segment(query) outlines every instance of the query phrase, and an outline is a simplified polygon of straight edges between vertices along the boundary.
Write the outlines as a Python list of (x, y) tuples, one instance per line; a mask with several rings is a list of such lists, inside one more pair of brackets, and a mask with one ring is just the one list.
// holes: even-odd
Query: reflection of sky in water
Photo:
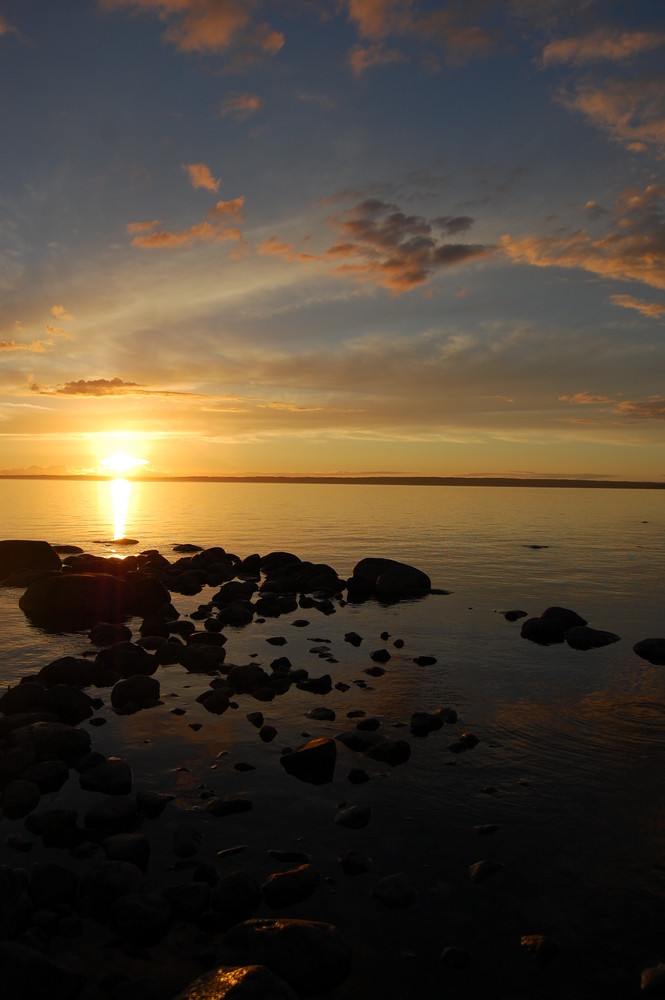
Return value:
[[(126, 522), (112, 516), (108, 484), (38, 484), (42, 506), (29, 509), (5, 534), (90, 544), (85, 540), (129, 534), (142, 540), (121, 555), (155, 546), (172, 561), (175, 542), (217, 543), (240, 555), (287, 548), (305, 558), (330, 562), (344, 576), (363, 555), (385, 554), (423, 566), (451, 594), (386, 608), (373, 604), (343, 607), (327, 618), (310, 609), (242, 629), (227, 629), (227, 663), (269, 663), (282, 654), (315, 677), (328, 672), (351, 687), (322, 697), (293, 690), (267, 704), (240, 694), (237, 709), (214, 717), (195, 701), (211, 679), (176, 667), (158, 669), (163, 705), (128, 718), (113, 716), (104, 690), (106, 724), (93, 732), (94, 749), (127, 756), (135, 771), (135, 786), (175, 792), (179, 808), (203, 815), (206, 794), (245, 795), (255, 802), (250, 814), (205, 822), (205, 841), (213, 852), (246, 842), (242, 863), (266, 878), (260, 859), (270, 847), (310, 850), (335, 874), (337, 854), (359, 838), (333, 824), (336, 803), (345, 800), (370, 804), (374, 819), (362, 836), (380, 877), (405, 868), (423, 887), (449, 894), (444, 905), (482, 928), (483, 915), (467, 892), (466, 866), (488, 855), (506, 864), (502, 902), (522, 909), (524, 929), (586, 934), (591, 926), (610, 933), (615, 898), (638, 906), (637, 927), (651, 892), (665, 896), (664, 848), (665, 810), (664, 744), (665, 669), (649, 665), (632, 654), (635, 641), (662, 632), (663, 497), (642, 491), (436, 490), (232, 486), (221, 489), (202, 484), (133, 484)], [(279, 764), (280, 751), (311, 736), (334, 735), (355, 724), (345, 716), (356, 708), (378, 717), (387, 736), (410, 739), (410, 762), (395, 769), (370, 763), (340, 745), (334, 783), (317, 789), (288, 777)], [(17, 607), (18, 591), (0, 591), (2, 671), (6, 682), (57, 657), (91, 649), (86, 635), (49, 636), (29, 626)], [(597, 627), (615, 630), (623, 640), (603, 649), (580, 652), (563, 645), (542, 648), (520, 638), (520, 623), (508, 624), (499, 612), (513, 607), (537, 616), (549, 603), (573, 607)], [(404, 726), (413, 711), (455, 706), (461, 721), (423, 739), (412, 738)], [(63, 485), (68, 499), (85, 496), (79, 519), (43, 503)], [(367, 677), (370, 651), (384, 646), (392, 652), (384, 678)], [(446, 748), (464, 729), (480, 736), (477, 749), (455, 757)], [(245, 716), (259, 710), (279, 734), (265, 745)], [(183, 615), (209, 600), (216, 588), (191, 597), (172, 595)], [(81, 800), (74, 777), (62, 791), (42, 801), (60, 805)], [(309, 721), (304, 713), (321, 703), (336, 710), (335, 722)], [(357, 789), (345, 777), (354, 765), (367, 768), (372, 780)], [(490, 840), (476, 840), (472, 827), (495, 822), (502, 828)], [(326, 640), (339, 663), (331, 664), (310, 651)], [(176, 810), (161, 821), (165, 839), (183, 814)], [(412, 662), (416, 654), (436, 655), (437, 665), (423, 668)], [(349, 630), (366, 637), (358, 650), (343, 640)], [(281, 649), (265, 642), (276, 635), (288, 639)], [(304, 616), (311, 624), (302, 630), (290, 622)], [(254, 771), (235, 771), (238, 762), (253, 764)], [(391, 645), (397, 636), (406, 642), (401, 652)], [(532, 542), (550, 546), (539, 551), (524, 547)]]

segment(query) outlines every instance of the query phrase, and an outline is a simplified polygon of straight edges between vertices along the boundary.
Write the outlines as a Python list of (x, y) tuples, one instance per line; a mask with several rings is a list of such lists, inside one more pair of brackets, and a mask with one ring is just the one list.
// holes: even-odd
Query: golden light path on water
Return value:
[(110, 481), (111, 499), (114, 529), (114, 540), (125, 538), (125, 529), (128, 517), (132, 488), (132, 484), (129, 480), (122, 478), (118, 478)]

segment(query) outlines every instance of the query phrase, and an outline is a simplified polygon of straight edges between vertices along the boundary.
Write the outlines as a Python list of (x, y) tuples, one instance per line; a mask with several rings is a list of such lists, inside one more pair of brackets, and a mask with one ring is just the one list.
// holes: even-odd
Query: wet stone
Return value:
[(388, 908), (399, 908), (407, 906), (414, 902), (418, 895), (417, 891), (405, 873), (395, 873), (379, 881), (371, 891), (371, 896)]
[(351, 829), (359, 829), (368, 825), (371, 817), (371, 810), (369, 806), (345, 805), (339, 808), (335, 816), (335, 824)]

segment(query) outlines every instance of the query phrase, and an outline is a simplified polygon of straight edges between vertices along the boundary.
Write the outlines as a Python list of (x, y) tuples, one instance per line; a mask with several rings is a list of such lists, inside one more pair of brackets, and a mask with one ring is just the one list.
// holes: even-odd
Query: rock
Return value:
[(143, 887), (144, 877), (139, 867), (131, 863), (123, 861), (107, 860), (96, 865), (85, 873), (81, 880), (79, 891), (81, 898), (90, 897), (93, 904), (103, 915), (108, 916), (108, 909), (117, 899), (129, 894), (140, 893)]
[(113, 645), (117, 643), (131, 641), (132, 637), (131, 629), (126, 625), (119, 623), (107, 623), (101, 622), (95, 625), (89, 634), (89, 639), (92, 644), (100, 646), (104, 646)]
[(665, 665), (665, 637), (655, 637), (653, 638), (647, 638), (636, 643), (633, 647), (633, 651), (640, 657), (655, 665)]
[[(25, 743), (18, 746), (0, 750), (0, 787), (3, 786), (13, 779), (21, 776), (27, 767), (33, 764), (36, 758), (36, 752), (34, 746), (28, 743)], [(28, 776), (28, 780), (32, 780)]]
[(174, 1000), (298, 1000), (298, 995), (287, 984), (268, 969), (260, 965), (251, 965), (233, 969), (221, 968), (205, 974), (194, 981), (183, 991)]
[(317, 678), (309, 678), (299, 681), (296, 685), (298, 689), (312, 693), (319, 694), (328, 694), (332, 689), (332, 679), (328, 673)]
[(172, 841), (173, 851), (176, 856), (182, 859), (192, 857), (198, 853), (202, 842), (202, 833), (200, 829), (193, 824), (181, 824), (172, 831)]
[(259, 729), (263, 726), (264, 722), (264, 715), (260, 712), (252, 712), (247, 714), (247, 719), (255, 728)]
[(319, 721), (334, 721), (336, 717), (335, 711), (325, 706), (321, 706), (308, 710), (305, 714), (306, 718)]
[(405, 873), (397, 873), (381, 879), (371, 891), (370, 895), (385, 906), (389, 908), (400, 908), (410, 905), (417, 897), (418, 893)]
[(154, 945), (161, 941), (168, 931), (172, 917), (172, 908), (168, 899), (162, 894), (142, 892), (124, 894), (115, 900), (112, 910), (111, 923), (118, 934), (126, 940), (141, 947), (146, 947)]
[(553, 939), (544, 935), (538, 934), (522, 936), (520, 943), (539, 968), (545, 968), (552, 960), (560, 955), (561, 951), (559, 944)]
[(108, 860), (129, 862), (145, 872), (147, 868), (150, 854), (150, 844), (145, 835), (140, 833), (120, 833), (109, 836), (102, 841), (102, 847)]
[(442, 728), (444, 721), (441, 714), (437, 714), (425, 712), (416, 712), (411, 715), (410, 726), (412, 734), (419, 736), (425, 736), (434, 731)]
[(226, 693), (222, 690), (208, 689), (200, 694), (196, 699), (198, 703), (202, 704), (205, 709), (212, 714), (221, 715), (230, 707), (230, 702)]
[(159, 817), (168, 803), (174, 800), (175, 796), (171, 794), (167, 793), (150, 790), (143, 790), (137, 793), (136, 800), (137, 808), (148, 818), (153, 819)]
[(83, 985), (83, 976), (61, 966), (36, 950), (13, 941), (3, 941), (0, 945), (0, 978), (3, 1000), (29, 1000), (43, 996), (53, 1000), (72, 1000), (79, 995)]
[(371, 810), (369, 806), (345, 805), (339, 808), (335, 816), (335, 824), (352, 829), (358, 829), (367, 826), (371, 817)]
[(384, 648), (380, 648), (370, 653), (370, 657), (374, 662), (379, 663), (383, 663), (387, 662), (391, 659), (391, 655), (389, 651)]
[(47, 688), (63, 684), (79, 687), (87, 687), (102, 679), (101, 671), (97, 664), (83, 657), (64, 656), (42, 667), (37, 675), (38, 680)]
[(270, 675), (257, 664), (253, 663), (248, 664), (231, 666), (227, 675), (227, 680), (235, 692), (240, 693), (251, 693), (257, 688), (270, 685)]
[(31, 583), (19, 601), (19, 605), (30, 620), (48, 630), (63, 631), (89, 628), (100, 622), (120, 622), (128, 616), (149, 614), (170, 601), (170, 595), (164, 586), (155, 578), (139, 573), (128, 573), (125, 578), (108, 573), (84, 573), (64, 572), (46, 576)]
[(259, 907), (262, 897), (261, 890), (257, 883), (247, 874), (242, 871), (234, 871), (223, 877), (213, 886), (210, 897), (210, 904), (213, 911), (219, 916), (222, 929), (227, 929), (252, 916)]
[(429, 655), (417, 655), (413, 660), (414, 663), (419, 666), (429, 666), (433, 665), (437, 663), (436, 657)]
[(109, 795), (126, 795), (131, 791), (132, 781), (132, 770), (130, 765), (127, 761), (116, 758), (110, 758), (104, 762), (94, 767), (85, 770), (80, 776), (79, 782), (82, 789)]
[(163, 896), (169, 900), (175, 918), (186, 921), (195, 920), (210, 906), (211, 892), (210, 888), (205, 882), (189, 882), (165, 887), (161, 891)]
[(5, 816), (12, 821), (24, 817), (34, 810), (42, 796), (38, 785), (32, 781), (21, 778), (16, 778), (8, 783), (0, 796), (0, 808)]
[(332, 990), (346, 979), (350, 971), (352, 954), (350, 946), (335, 926), (324, 922), (281, 918), (248, 920), (230, 929), (225, 936), (218, 958), (224, 964), (244, 965), (261, 963), (291, 986), (299, 996)]
[(531, 618), (522, 623), (521, 636), (541, 645), (560, 643), (564, 641), (568, 630), (580, 626), (586, 626), (588, 622), (572, 610), (552, 605), (543, 611), (539, 618)]
[(640, 987), (642, 992), (651, 996), (665, 996), (665, 964), (660, 963), (644, 969), (641, 974)]
[(53, 547), (47, 541), (17, 540), (0, 540), (0, 582), (14, 573), (45, 571), (59, 571), (62, 565), (60, 557)]
[(267, 724), (264, 724), (259, 731), (259, 736), (262, 741), (266, 743), (270, 742), (276, 737), (278, 732), (275, 727)]
[(143, 709), (154, 707), (159, 704), (160, 690), (160, 684), (158, 680), (144, 674), (137, 674), (118, 681), (114, 686), (111, 692), (111, 703), (116, 713), (122, 715), (133, 714)]
[(600, 648), (616, 642), (620, 641), (620, 637), (612, 632), (600, 630), (586, 626), (575, 626), (567, 630), (565, 638), (568, 645), (577, 650), (587, 650), (595, 648)]
[[(356, 728), (362, 732), (373, 732), (379, 729), (381, 725), (380, 720), (375, 717), (369, 717), (367, 718), (363, 718), (357, 723)], [(348, 717), (352, 717), (351, 713)]]
[(358, 875), (370, 870), (373, 864), (372, 858), (357, 851), (353, 850), (347, 850), (340, 855), (337, 860), (345, 874), (350, 875)]
[(211, 815), (215, 817), (224, 817), (230, 815), (247, 812), (253, 808), (253, 804), (251, 800), (235, 797), (213, 798), (206, 806), (206, 811)]
[(144, 649), (132, 642), (120, 642), (100, 650), (95, 661), (102, 669), (108, 670), (123, 678), (127, 678), (137, 675), (153, 675), (157, 669), (158, 661)]
[(344, 635), (344, 641), (345, 641), (356, 647), (360, 646), (363, 640), (362, 637), (355, 632), (349, 632)]
[(336, 757), (336, 748), (335, 741), (326, 737), (319, 737), (308, 741), (289, 753), (281, 754), (280, 763), (289, 774), (305, 782), (318, 785), (327, 783), (333, 780)]
[(393, 767), (405, 762), (410, 758), (411, 750), (409, 743), (404, 740), (394, 740), (382, 738), (379, 741), (369, 747), (365, 752), (365, 756)]
[(472, 883), (481, 883), (494, 876), (503, 870), (504, 865), (496, 861), (484, 859), (469, 866), (469, 872)]
[(45, 847), (54, 847), (72, 849), (80, 842), (84, 834), (78, 826), (78, 815), (76, 810), (55, 808), (33, 813), (26, 818), (25, 825), (28, 831), (42, 838)]
[(138, 824), (139, 819), (135, 802), (127, 798), (112, 797), (99, 802), (88, 811), (84, 818), (84, 824), (87, 829), (106, 831), (110, 834), (118, 832), (132, 832)]
[(54, 904), (75, 901), (78, 897), (80, 877), (77, 873), (62, 865), (53, 862), (33, 864), (30, 874), (29, 894), (36, 908), (53, 908)]
[(361, 768), (352, 768), (347, 775), (347, 780), (353, 784), (361, 784), (370, 780), (369, 776), (365, 770)]
[(527, 616), (527, 612), (518, 609), (508, 610), (510, 611), (503, 612), (503, 616), (506, 621), (513, 622), (518, 620)]
[(395, 560), (380, 558), (365, 558), (356, 565), (348, 582), (348, 599), (353, 602), (373, 597), (389, 604), (403, 599), (423, 596), (431, 590), (431, 580), (426, 574), (412, 566)]
[(320, 877), (310, 864), (304, 864), (299, 867), (282, 872), (272, 873), (264, 883), (262, 887), (263, 898), (269, 907), (277, 909), (309, 898), (314, 892), (320, 881)]
[(469, 965), (471, 958), (470, 952), (466, 949), (455, 946), (445, 946), (440, 955), (440, 960), (442, 964), (450, 968), (459, 970), (465, 968)]
[(15, 729), (10, 740), (15, 747), (26, 742), (32, 744), (38, 757), (57, 757), (71, 764), (89, 751), (91, 741), (89, 733), (82, 729), (57, 722), (37, 722)]
[(69, 769), (66, 763), (60, 760), (44, 760), (29, 765), (22, 773), (22, 778), (35, 783), (42, 794), (59, 790), (67, 780), (69, 775)]
[(474, 734), (465, 732), (461, 734), (458, 740), (448, 746), (449, 751), (453, 753), (459, 753), (464, 752), (475, 747), (480, 741)]
[(93, 700), (84, 692), (75, 686), (67, 684), (58, 684), (47, 689), (44, 694), (43, 704), (46, 709), (55, 713), (60, 721), (73, 726), (83, 721), (91, 716)]

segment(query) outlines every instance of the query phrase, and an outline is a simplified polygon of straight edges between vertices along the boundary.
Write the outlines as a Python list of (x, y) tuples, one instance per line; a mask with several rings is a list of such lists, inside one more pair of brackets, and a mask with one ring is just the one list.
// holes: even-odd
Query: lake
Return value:
[[(41, 538), (110, 556), (154, 548), (174, 561), (173, 544), (220, 545), (239, 556), (283, 550), (332, 566), (345, 578), (364, 556), (384, 556), (409, 562), (430, 574), (433, 586), (450, 592), (385, 607), (374, 602), (338, 607), (334, 616), (308, 611), (309, 627), (293, 628), (294, 615), (227, 630), (227, 662), (269, 662), (278, 655), (350, 686), (321, 698), (294, 689), (261, 709), (279, 735), (263, 745), (245, 718), (258, 704), (241, 695), (237, 711), (211, 718), (195, 699), (211, 680), (178, 667), (160, 668), (163, 706), (120, 719), (104, 706), (106, 724), (94, 731), (94, 748), (130, 758), (137, 783), (175, 792), (179, 809), (198, 811), (205, 788), (252, 794), (256, 816), (236, 817), (224, 844), (249, 843), (246, 865), (263, 879), (270, 871), (262, 848), (304, 845), (329, 881), (295, 914), (333, 920), (361, 943), (353, 977), (330, 998), (380, 995), (398, 1000), (414, 980), (459, 997), (477, 997), (490, 988), (497, 997), (639, 997), (639, 969), (665, 960), (663, 909), (665, 893), (665, 669), (640, 660), (631, 647), (644, 637), (664, 635), (665, 495), (657, 490), (134, 482), (129, 487), (103, 482), (7, 480), (0, 482), (4, 538)], [(354, 788), (344, 776), (358, 761), (352, 751), (341, 749), (334, 783), (317, 788), (295, 781), (279, 769), (279, 754), (308, 735), (335, 735), (353, 724), (345, 716), (356, 709), (377, 718), (382, 728), (411, 742), (411, 759), (399, 767), (374, 766), (367, 784)], [(0, 589), (0, 682), (9, 684), (62, 654), (90, 649), (86, 634), (50, 635), (29, 624), (18, 607), (19, 591)], [(520, 637), (520, 622), (507, 622), (502, 613), (515, 608), (535, 617), (551, 604), (572, 608), (595, 626), (621, 636), (612, 646), (580, 652), (565, 645), (539, 646)], [(368, 897), (373, 883), (396, 871), (406, 872), (419, 894), (408, 910), (384, 910)], [(455, 707), (460, 722), (421, 739), (408, 734), (411, 712)], [(520, 934), (549, 934), (561, 944), (561, 957), (542, 970), (522, 956)], [(370, 804), (373, 820), (365, 830), (344, 831), (331, 820), (341, 800)], [(335, 860), (342, 846), (371, 853), (373, 870), (355, 881), (340, 874)], [(471, 887), (468, 866), (487, 856), (503, 866), (496, 879)], [(465, 970), (442, 970), (439, 954), (450, 943), (466, 949), (472, 958)], [(370, 652), (382, 646), (391, 652), (384, 677), (366, 676)], [(189, 615), (215, 591), (173, 598), (180, 613)], [(475, 749), (455, 755), (447, 747), (465, 730), (480, 739)], [(322, 703), (336, 711), (335, 722), (311, 722), (304, 713)], [(81, 800), (73, 779), (50, 798), (59, 805)], [(218, 833), (206, 828), (203, 850), (221, 846)], [(112, 544), (121, 534), (139, 540), (132, 548)], [(358, 649), (343, 640), (351, 630), (364, 637)], [(485, 838), (474, 829), (489, 823), (499, 828)], [(414, 656), (434, 656), (435, 665), (417, 666)], [(312, 651), (327, 646), (336, 664)], [(235, 771), (238, 762), (250, 762), (256, 771)], [(276, 637), (287, 640), (281, 650), (265, 642)], [(173, 717), (176, 702), (186, 713)]]

